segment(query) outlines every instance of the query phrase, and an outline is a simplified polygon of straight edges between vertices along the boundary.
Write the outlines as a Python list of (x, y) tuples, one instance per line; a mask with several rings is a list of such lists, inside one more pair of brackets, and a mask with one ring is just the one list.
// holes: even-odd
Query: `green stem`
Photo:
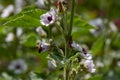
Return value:
[[(64, 80), (69, 80), (69, 69), (70, 69), (68, 65), (71, 63), (66, 63), (67, 61), (67, 57), (69, 52), (67, 51), (69, 51), (67, 46), (69, 45), (68, 42), (69, 44), (69, 39), (71, 35), (73, 24), (74, 12), (75, 0), (72, 0), (72, 6), (71, 13), (70, 26), (68, 30), (68, 34), (67, 39), (65, 36), (65, 41), (66, 39), (65, 44), (65, 56), (64, 61), (66, 64), (64, 66)], [(63, 15), (65, 19), (64, 23), (65, 21), (64, 25), (66, 25), (64, 27), (66, 30), (67, 26), (67, 24), (66, 26), (67, 22), (66, 15), (65, 14)]]
[(67, 21), (67, 14), (65, 12), (63, 15), (63, 26), (65, 30), (66, 36), (68, 34)]
[(70, 25), (68, 33), (68, 40), (71, 35), (73, 24), (74, 12), (75, 0), (72, 0), (72, 5), (71, 14)]

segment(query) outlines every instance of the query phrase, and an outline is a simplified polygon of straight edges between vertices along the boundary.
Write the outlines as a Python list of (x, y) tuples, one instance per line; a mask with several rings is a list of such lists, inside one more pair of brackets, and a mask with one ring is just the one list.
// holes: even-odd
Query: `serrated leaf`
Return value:
[(17, 27), (18, 26), (27, 27), (40, 26), (40, 14), (41, 16), (44, 12), (45, 14), (45, 10), (37, 9), (29, 7), (30, 8), (26, 8), (18, 14), (10, 17), (9, 18), (1, 19), (0, 22), (1, 25), (9, 26), (13, 26)]

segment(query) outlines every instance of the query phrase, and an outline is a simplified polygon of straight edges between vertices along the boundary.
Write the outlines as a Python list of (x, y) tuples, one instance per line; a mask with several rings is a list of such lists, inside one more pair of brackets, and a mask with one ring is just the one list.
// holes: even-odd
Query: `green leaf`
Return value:
[(101, 75), (97, 75), (95, 76), (94, 76), (87, 80), (102, 80), (102, 76)]
[(36, 45), (36, 40), (37, 42), (36, 35), (37, 34), (31, 33), (28, 35), (26, 35), (22, 36), (21, 44), (27, 47), (35, 47)]
[(76, 27), (80, 28), (81, 29), (88, 29), (95, 28), (95, 27), (87, 23), (89, 22), (86, 21), (81, 19), (80, 16), (75, 15), (74, 20), (73, 26)]
[(45, 10), (37, 9), (32, 7), (28, 7), (28, 8), (23, 9), (20, 13), (15, 15), (8, 18), (2, 19), (0, 21), (0, 25), (11, 26), (12, 26), (19, 27), (17, 26), (27, 27), (40, 26), (40, 14), (41, 16), (44, 12), (45, 14)]
[(92, 51), (94, 55), (98, 55), (102, 53), (103, 51), (105, 38), (103, 35), (100, 37), (98, 37), (97, 41), (93, 44), (92, 49)]
[[(79, 15), (76, 14), (74, 17), (73, 26), (78, 28), (81, 29), (87, 30), (88, 29), (95, 28), (95, 27), (91, 25), (86, 21), (81, 19)], [(69, 12), (67, 16), (68, 20), (70, 20), (70, 14)], [(68, 23), (69, 23), (69, 22), (68, 21)]]

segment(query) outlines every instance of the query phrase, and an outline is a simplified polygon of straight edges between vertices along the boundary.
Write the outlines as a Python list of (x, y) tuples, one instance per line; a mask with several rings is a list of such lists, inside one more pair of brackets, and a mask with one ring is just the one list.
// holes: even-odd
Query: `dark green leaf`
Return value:
[(15, 27), (19, 26), (26, 27), (39, 26), (40, 26), (40, 14), (41, 16), (44, 12), (45, 14), (45, 11), (40, 9), (37, 9), (29, 7), (27, 8), (26, 8), (21, 12), (18, 14), (8, 18), (2, 19), (0, 21), (0, 25), (11, 26), (15, 26)]

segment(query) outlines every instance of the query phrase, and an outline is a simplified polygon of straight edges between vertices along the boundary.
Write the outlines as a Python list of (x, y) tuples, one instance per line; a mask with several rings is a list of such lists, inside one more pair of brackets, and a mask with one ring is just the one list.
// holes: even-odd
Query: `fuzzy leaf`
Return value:
[(0, 25), (11, 26), (17, 27), (18, 26), (27, 27), (40, 26), (40, 14), (41, 16), (44, 12), (45, 14), (45, 11), (40, 9), (36, 9), (32, 7), (28, 7), (28, 8), (23, 9), (20, 13), (8, 18), (2, 19), (0, 21)]

